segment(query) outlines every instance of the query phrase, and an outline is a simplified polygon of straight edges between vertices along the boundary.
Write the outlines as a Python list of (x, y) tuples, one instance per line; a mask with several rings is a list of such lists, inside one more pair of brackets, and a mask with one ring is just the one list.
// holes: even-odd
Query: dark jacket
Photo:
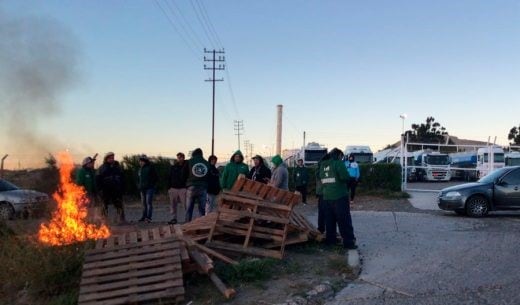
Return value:
[(348, 190), (346, 186), (349, 178), (348, 172), (344, 164), (341, 160), (340, 151), (334, 148), (329, 154), (330, 155), (330, 159), (322, 161), (319, 170), (322, 184), (323, 200), (337, 200), (348, 195)]
[(186, 184), (188, 187), (195, 186), (207, 188), (208, 186), (208, 177), (210, 164), (203, 157), (202, 151), (200, 150), (195, 150), (192, 154), (192, 158), (188, 161), (189, 167), (189, 176)]
[(294, 177), (295, 186), (305, 186), (307, 185), (309, 181), (308, 170), (306, 167), (302, 166), (297, 166), (294, 170)]
[(270, 181), (271, 175), (272, 174), (270, 169), (264, 164), (264, 162), (263, 158), (259, 157), (260, 163), (258, 167), (252, 167), (247, 176), (247, 178), (256, 181), (266, 184)]
[(187, 187), (186, 183), (190, 173), (190, 168), (188, 162), (189, 161), (185, 161), (181, 164), (175, 161), (175, 164), (170, 167), (169, 180), (169, 188), (181, 189)]
[(208, 194), (217, 195), (219, 194), (221, 190), (220, 181), (220, 173), (218, 169), (213, 165), (210, 164), (209, 172), (208, 177), (208, 188), (207, 190)]
[(98, 185), (100, 190), (106, 193), (117, 195), (122, 195), (124, 187), (124, 177), (122, 169), (119, 162), (115, 161), (112, 163), (104, 162), (99, 169), (97, 179)]
[(155, 168), (151, 162), (146, 162), (144, 166), (139, 168), (138, 173), (138, 187), (140, 191), (144, 191), (146, 190), (155, 188), (158, 181), (158, 176), (156, 171)]

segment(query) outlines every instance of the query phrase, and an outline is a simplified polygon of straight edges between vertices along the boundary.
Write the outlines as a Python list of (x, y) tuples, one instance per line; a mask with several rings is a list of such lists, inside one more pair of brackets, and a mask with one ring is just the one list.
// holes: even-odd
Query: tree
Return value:
[(512, 145), (520, 145), (520, 123), (518, 127), (514, 126), (509, 132), (508, 136), (508, 140), (512, 140), (513, 141), (509, 143)]
[(426, 123), (416, 124), (411, 124), (412, 130), (406, 131), (405, 135), (407, 135), (410, 142), (427, 143), (440, 143), (444, 142), (445, 137), (448, 133), (445, 128), (440, 123), (435, 121), (434, 117), (426, 117)]

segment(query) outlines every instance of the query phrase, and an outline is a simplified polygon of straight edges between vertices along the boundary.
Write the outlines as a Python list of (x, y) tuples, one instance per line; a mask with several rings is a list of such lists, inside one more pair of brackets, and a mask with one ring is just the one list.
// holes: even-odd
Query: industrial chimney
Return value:
[(277, 126), (276, 145), (276, 154), (281, 155), (282, 134), (282, 121), (283, 105), (277, 105)]

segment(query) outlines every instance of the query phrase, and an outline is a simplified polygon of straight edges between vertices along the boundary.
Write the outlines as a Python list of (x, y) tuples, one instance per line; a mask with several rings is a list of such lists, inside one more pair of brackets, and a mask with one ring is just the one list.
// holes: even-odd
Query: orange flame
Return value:
[(49, 225), (41, 224), (38, 236), (40, 242), (52, 245), (65, 245), (89, 239), (96, 239), (105, 238), (110, 236), (109, 228), (105, 225), (98, 226), (93, 224), (87, 223), (86, 219), (88, 215), (85, 197), (85, 190), (72, 182), (71, 173), (74, 167), (72, 158), (68, 152), (60, 152), (57, 159), (60, 167), (60, 185), (57, 192), (53, 194), (53, 198), (58, 202), (57, 210), (53, 212), (53, 216)]

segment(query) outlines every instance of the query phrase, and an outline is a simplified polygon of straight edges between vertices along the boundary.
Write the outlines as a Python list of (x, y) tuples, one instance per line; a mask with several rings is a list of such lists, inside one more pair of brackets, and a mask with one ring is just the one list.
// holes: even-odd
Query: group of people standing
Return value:
[(316, 193), (318, 197), (318, 230), (326, 235), (325, 243), (331, 245), (337, 244), (337, 227), (342, 238), (343, 247), (346, 249), (356, 249), (357, 247), (352, 224), (352, 220), (350, 210), (350, 206), (353, 202), (355, 194), (355, 189), (359, 180), (359, 167), (352, 155), (344, 162), (344, 155), (341, 150), (334, 148), (325, 156), (320, 160), (316, 174)]

